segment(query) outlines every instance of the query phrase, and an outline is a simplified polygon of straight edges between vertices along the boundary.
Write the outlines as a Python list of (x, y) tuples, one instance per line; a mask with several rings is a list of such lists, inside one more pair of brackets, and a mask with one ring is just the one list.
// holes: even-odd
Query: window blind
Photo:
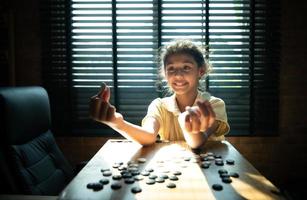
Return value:
[[(207, 56), (213, 66), (213, 70), (206, 81), (208, 90), (212, 95), (222, 98), (225, 102), (232, 135), (261, 134), (272, 134), (277, 127), (279, 46), (279, 27), (278, 18), (279, 9), (277, 1), (253, 0), (187, 0), (183, 1), (167, 0), (71, 0), (67, 2), (59, 0), (49, 0), (58, 5), (63, 5), (63, 16), (55, 14), (57, 20), (51, 22), (50, 35), (58, 26), (62, 37), (54, 41), (60, 41), (62, 51), (48, 52), (52, 59), (61, 60), (60, 64), (48, 68), (48, 82), (56, 82), (51, 88), (60, 83), (62, 90), (67, 92), (66, 110), (70, 113), (73, 132), (105, 132), (107, 128), (92, 122), (88, 115), (88, 109), (89, 98), (99, 90), (101, 82), (106, 82), (111, 88), (111, 103), (124, 115), (125, 119), (133, 123), (139, 124), (146, 113), (147, 107), (151, 101), (161, 95), (156, 89), (157, 72), (156, 53), (158, 48), (177, 38), (190, 38), (210, 52)], [(264, 114), (270, 118), (263, 118)]]
[(70, 50), (69, 21), (70, 16), (68, 11), (69, 6), (68, 2), (64, 0), (45, 0), (40, 2), (41, 15), (42, 45), (42, 79), (44, 87), (47, 89), (50, 101), (53, 130), (57, 134), (68, 134), (71, 130), (71, 94), (70, 90), (71, 86), (70, 63)]
[(114, 63), (113, 49), (117, 47), (113, 43), (113, 37), (112, 4), (112, 0), (96, 1), (72, 0), (70, 5), (71, 21), (71, 77), (72, 107), (72, 118), (73, 130), (79, 130), (88, 129), (95, 126), (89, 119), (89, 106), (90, 97), (98, 93), (101, 83), (104, 82), (110, 86), (112, 95), (110, 101), (114, 104), (114, 85), (117, 81), (114, 81)]
[(223, 99), (226, 105), (229, 123), (234, 133), (239, 134), (243, 134), (250, 130), (250, 109), (251, 93), (250, 80), (251, 64), (249, 59), (252, 54), (250, 47), (252, 42), (251, 38), (253, 34), (253, 31), (251, 25), (251, 13), (250, 2), (245, 0), (237, 1), (224, 1), (212, 0), (209, 5), (209, 26), (209, 49), (212, 53), (210, 59), (213, 66), (213, 71), (209, 78), (209, 91), (214, 95)]

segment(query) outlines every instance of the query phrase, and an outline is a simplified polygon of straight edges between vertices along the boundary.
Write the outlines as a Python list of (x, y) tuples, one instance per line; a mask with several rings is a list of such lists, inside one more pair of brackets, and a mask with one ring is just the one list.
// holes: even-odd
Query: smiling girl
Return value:
[(202, 49), (189, 40), (176, 40), (164, 48), (160, 56), (161, 64), (161, 71), (166, 80), (169, 87), (173, 93), (170, 97), (157, 98), (149, 105), (147, 114), (142, 121), (142, 126), (135, 125), (124, 120), (123, 116), (119, 113), (115, 111), (115, 107), (109, 103), (110, 95), (110, 91), (109, 87), (105, 85), (98, 94), (91, 98), (90, 107), (90, 115), (95, 120), (108, 125), (125, 137), (142, 145), (148, 145), (153, 144), (156, 140), (158, 134), (162, 140), (185, 140), (191, 148), (198, 148), (205, 144), (206, 140), (223, 140), (225, 135), (229, 130), (229, 126), (227, 122), (227, 117), (224, 100), (211, 96), (209, 93), (200, 91), (200, 80), (208, 74), (210, 66), (205, 60)]

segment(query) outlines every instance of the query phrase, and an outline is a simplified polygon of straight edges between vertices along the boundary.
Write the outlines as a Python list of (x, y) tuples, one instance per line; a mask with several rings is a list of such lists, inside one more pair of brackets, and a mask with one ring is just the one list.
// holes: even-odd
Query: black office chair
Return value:
[(73, 176), (73, 169), (67, 161), (58, 147), (50, 129), (51, 125), (50, 108), (48, 95), (44, 88), (40, 87), (7, 87), (5, 88), (0, 88), (0, 123), (1, 145), (0, 154), (2, 158), (0, 164), (1, 174), (6, 176), (0, 178), (2, 183), (0, 185), (5, 186), (6, 191), (0, 191), (3, 193), (13, 193), (39, 195), (58, 195)]

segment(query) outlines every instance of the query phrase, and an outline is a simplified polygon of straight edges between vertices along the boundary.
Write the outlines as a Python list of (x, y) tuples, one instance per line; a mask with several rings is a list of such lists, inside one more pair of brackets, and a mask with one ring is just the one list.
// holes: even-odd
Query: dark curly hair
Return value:
[(205, 48), (202, 47), (195, 44), (192, 40), (186, 39), (176, 39), (164, 47), (160, 49), (159, 49), (157, 62), (158, 62), (159, 67), (158, 68), (158, 77), (156, 86), (158, 91), (163, 93), (163, 96), (166, 95), (174, 93), (171, 91), (169, 87), (167, 87), (164, 80), (165, 80), (165, 63), (170, 56), (176, 54), (187, 54), (193, 57), (196, 62), (198, 67), (205, 67), (205, 73), (203, 77), (199, 80), (199, 84), (198, 89), (202, 91), (205, 91), (205, 82), (204, 80), (206, 76), (210, 73), (211, 69), (211, 65), (206, 58), (207, 53)]

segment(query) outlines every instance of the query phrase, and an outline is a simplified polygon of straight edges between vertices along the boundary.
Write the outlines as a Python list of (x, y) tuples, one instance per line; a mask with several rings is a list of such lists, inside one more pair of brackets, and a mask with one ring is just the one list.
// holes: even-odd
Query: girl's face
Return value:
[(165, 64), (165, 73), (168, 84), (171, 88), (176, 94), (177, 95), (190, 95), (195, 94), (196, 91), (197, 93), (198, 83), (199, 79), (204, 75), (205, 71), (205, 70), (204, 66), (200, 67), (199, 68), (197, 64), (193, 57), (188, 54), (183, 53), (171, 55), (166, 59)]

